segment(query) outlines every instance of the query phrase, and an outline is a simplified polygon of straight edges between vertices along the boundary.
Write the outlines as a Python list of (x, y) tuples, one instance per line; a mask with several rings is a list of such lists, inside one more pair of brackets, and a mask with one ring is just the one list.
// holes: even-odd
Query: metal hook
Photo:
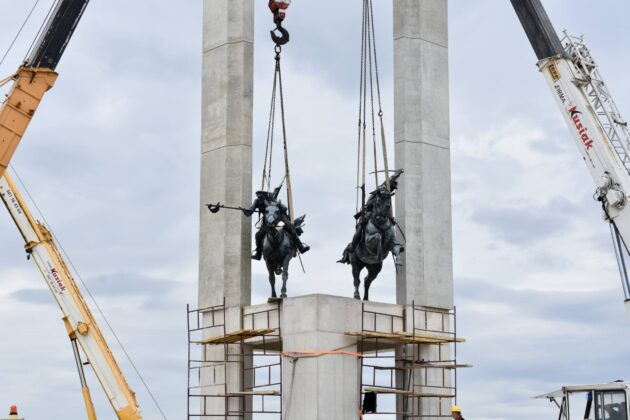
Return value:
[[(282, 28), (281, 22), (277, 22), (275, 30), (270, 31), (272, 41), (278, 46), (280, 46), (284, 45), (288, 43), (290, 39), (289, 33), (283, 26)], [(281, 36), (278, 36), (276, 33), (277, 30), (279, 32)]]

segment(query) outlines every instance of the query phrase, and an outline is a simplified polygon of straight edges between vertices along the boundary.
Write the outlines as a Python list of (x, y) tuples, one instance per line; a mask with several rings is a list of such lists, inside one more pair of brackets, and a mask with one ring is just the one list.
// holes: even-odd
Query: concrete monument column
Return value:
[[(395, 101), (395, 157), (397, 167), (405, 170), (396, 197), (396, 218), (406, 235), (406, 247), (397, 276), (397, 303), (404, 305), (416, 304), (449, 310), (453, 308), (452, 241), (451, 204), (448, 51), (448, 0), (394, 0), (394, 79)], [(424, 398), (412, 401), (410, 406), (404, 407), (400, 396), (397, 400), (399, 411), (406, 409), (427, 416), (434, 416), (441, 411), (448, 413), (451, 399)], [(441, 371), (430, 369), (426, 378), (420, 368), (415, 373), (413, 383), (430, 392), (432, 386), (439, 384)], [(416, 359), (439, 360), (439, 347), (434, 346), (420, 346)], [(399, 385), (409, 382), (402, 375), (396, 378)], [(443, 350), (448, 352), (448, 344)]]
[(397, 278), (397, 303), (423, 305), (448, 309), (453, 308), (451, 197), (448, 69), (448, 23), (447, 0), (394, 0), (393, 4), (394, 16), (394, 79), (395, 101), (395, 158), (397, 167), (404, 168), (405, 173), (402, 177), (396, 197), (396, 217), (406, 235), (406, 247)]
[(230, 205), (243, 205), (252, 201), (252, 134), (253, 90), (254, 6), (253, 0), (204, 0), (203, 71), (202, 103), (201, 183), (200, 255), (199, 276), (199, 308), (222, 304), (225, 296), (226, 306), (245, 306), (250, 304), (251, 294), (251, 221), (240, 212), (224, 210), (212, 215), (204, 204), (220, 202)]
[[(217, 202), (238, 206), (252, 201), (252, 140), (254, 32), (254, 2), (250, 0), (204, 0), (201, 167), (201, 192), (199, 289), (199, 308), (226, 304), (227, 309), (223, 315), (226, 331), (234, 331), (241, 328), (241, 308), (250, 304), (251, 296), (251, 221), (240, 212), (224, 210), (212, 215), (204, 205)], [(242, 372), (241, 358), (245, 357), (244, 364), (248, 364), (249, 358), (242, 355), (238, 347), (228, 346), (227, 364), (221, 363), (226, 357), (223, 345), (207, 349), (205, 360), (211, 361), (201, 372), (202, 394), (223, 395), (241, 391), (251, 380), (250, 374)], [(202, 409), (209, 414), (238, 413), (244, 409), (244, 398), (231, 398), (213, 397), (202, 402)], [(211, 314), (205, 314), (204, 325), (210, 325)], [(219, 335), (221, 330), (211, 330), (209, 334)], [(252, 415), (244, 415), (245, 420)]]

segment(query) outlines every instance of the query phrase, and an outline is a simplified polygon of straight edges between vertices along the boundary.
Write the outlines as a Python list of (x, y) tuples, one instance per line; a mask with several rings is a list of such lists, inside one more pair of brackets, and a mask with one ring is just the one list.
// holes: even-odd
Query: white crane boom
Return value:
[(540, 0), (511, 0), (513, 5), (538, 58), (538, 67), (550, 87), (555, 100), (574, 140), (597, 186), (594, 196), (601, 204), (605, 219), (610, 225), (624, 292), (626, 308), (630, 317), (630, 286), (626, 269), (627, 244), (630, 239), (630, 151), (630, 131), (621, 116), (590, 52), (581, 38), (572, 37), (566, 34), (561, 42), (548, 18)]

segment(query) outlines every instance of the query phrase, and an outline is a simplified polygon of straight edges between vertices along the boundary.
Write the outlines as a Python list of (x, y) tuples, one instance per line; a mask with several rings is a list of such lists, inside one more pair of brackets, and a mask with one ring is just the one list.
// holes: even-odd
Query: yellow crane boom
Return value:
[(89, 391), (83, 374), (82, 365), (77, 343), (87, 357), (87, 361), (92, 368), (115, 412), (120, 420), (141, 420), (135, 395), (125, 380), (124, 376), (73, 277), (49, 230), (42, 224), (35, 220), (9, 176), (6, 172), (0, 179), (0, 198), (7, 208), (25, 242), (25, 250), (34, 261), (45, 280), (63, 314), (62, 318), (73, 345), (89, 420), (96, 419)]

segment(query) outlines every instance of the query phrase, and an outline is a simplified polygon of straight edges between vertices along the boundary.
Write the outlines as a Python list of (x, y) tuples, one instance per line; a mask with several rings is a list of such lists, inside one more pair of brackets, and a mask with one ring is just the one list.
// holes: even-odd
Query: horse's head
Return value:
[(393, 195), (392, 193), (385, 191), (380, 191), (375, 194), (373, 205), (372, 216), (377, 224), (380, 225), (387, 221), (391, 213), (392, 204), (391, 199)]
[(265, 220), (267, 224), (271, 226), (275, 226), (279, 221), (281, 216), (280, 211), (280, 207), (276, 201), (265, 201)]

